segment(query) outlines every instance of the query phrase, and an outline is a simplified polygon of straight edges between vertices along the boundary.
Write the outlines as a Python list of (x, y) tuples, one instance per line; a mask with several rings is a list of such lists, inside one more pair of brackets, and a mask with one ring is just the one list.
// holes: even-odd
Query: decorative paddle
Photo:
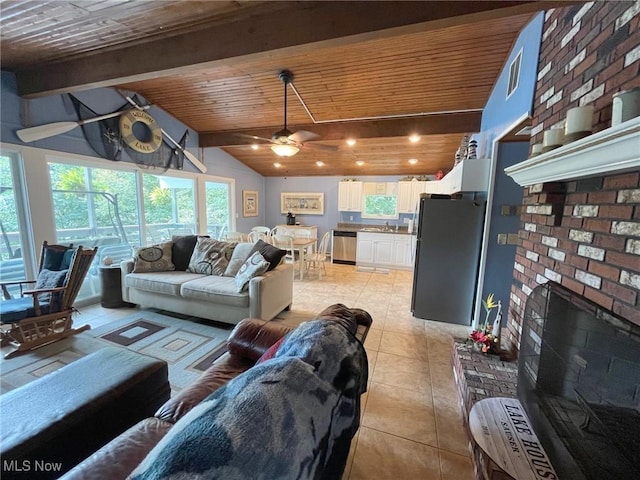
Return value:
[[(89, 119), (77, 121), (59, 122), (32, 127), (16, 131), (18, 138), (24, 142), (28, 143), (47, 138), (68, 132), (79, 126), (119, 116), (130, 110), (124, 110), (103, 115)], [(140, 107), (144, 110), (149, 109), (149, 106)]]

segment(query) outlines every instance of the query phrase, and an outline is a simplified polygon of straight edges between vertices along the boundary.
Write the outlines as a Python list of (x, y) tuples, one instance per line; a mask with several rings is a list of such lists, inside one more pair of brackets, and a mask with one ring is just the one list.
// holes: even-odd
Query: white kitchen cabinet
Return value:
[(422, 181), (398, 181), (398, 213), (414, 213), (420, 194), (426, 192), (426, 185), (430, 182)]
[(437, 193), (453, 194), (460, 192), (474, 192), (487, 191), (490, 159), (471, 159), (462, 161), (457, 165), (440, 181), (442, 191)]
[(362, 208), (362, 182), (356, 181), (340, 181), (338, 189), (338, 211), (345, 211), (360, 212)]
[(411, 248), (411, 235), (402, 234), (386, 233), (358, 232), (357, 237), (356, 266), (379, 268), (413, 268)]

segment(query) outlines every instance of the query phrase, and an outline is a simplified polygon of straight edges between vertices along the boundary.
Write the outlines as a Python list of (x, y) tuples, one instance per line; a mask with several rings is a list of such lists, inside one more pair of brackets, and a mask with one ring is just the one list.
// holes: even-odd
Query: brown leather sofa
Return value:
[[(228, 340), (228, 351), (223, 355), (196, 381), (169, 400), (156, 412), (155, 416), (141, 421), (97, 451), (70, 471), (62, 478), (66, 480), (76, 480), (125, 479), (138, 465), (178, 420), (209, 395), (235, 377), (252, 367), (268, 348), (293, 329), (275, 322), (256, 319), (244, 319), (236, 325)], [(366, 311), (359, 309), (351, 309), (341, 304), (336, 304), (327, 308), (314, 318), (341, 323), (364, 344), (372, 319)]]

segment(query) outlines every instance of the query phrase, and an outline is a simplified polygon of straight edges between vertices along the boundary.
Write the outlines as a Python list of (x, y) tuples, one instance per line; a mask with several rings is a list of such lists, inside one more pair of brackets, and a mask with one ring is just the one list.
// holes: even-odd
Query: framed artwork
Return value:
[(243, 206), (243, 217), (253, 217), (258, 216), (258, 192), (249, 190), (243, 190), (242, 194)]
[(290, 212), (294, 214), (301, 214), (324, 215), (324, 193), (281, 193), (281, 213), (285, 214)]

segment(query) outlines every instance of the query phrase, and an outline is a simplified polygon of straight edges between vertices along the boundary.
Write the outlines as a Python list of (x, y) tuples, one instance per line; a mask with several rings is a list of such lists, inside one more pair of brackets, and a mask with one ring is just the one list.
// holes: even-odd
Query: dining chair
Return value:
[(259, 240), (263, 240), (264, 242), (269, 243), (271, 244), (272, 242), (270, 234), (257, 231), (251, 231), (247, 236), (247, 241), (250, 243), (255, 243)]
[(305, 267), (307, 270), (311, 267), (318, 267), (318, 275), (321, 280), (323, 271), (326, 275), (326, 266), (325, 266), (328, 250), (328, 248), (331, 236), (330, 232), (326, 232), (323, 236), (318, 247), (317, 251), (310, 255), (305, 256)]
[(270, 232), (270, 236), (274, 237), (279, 234), (282, 235), (287, 235), (294, 236), (294, 234), (292, 230), (282, 226), (277, 226), (273, 228), (272, 228)]
[(274, 235), (276, 236), (272, 236), (272, 244), (277, 247), (286, 251), (287, 252), (283, 258), (286, 263), (294, 264), (293, 273), (295, 279), (295, 272), (296, 264), (298, 264), (300, 269), (304, 267), (300, 264), (299, 259), (296, 254), (294, 246), (294, 237), (291, 235), (279, 234)]
[(258, 232), (263, 233), (266, 235), (270, 234), (271, 230), (269, 227), (263, 226), (255, 226), (250, 230), (253, 232)]
[(244, 233), (240, 232), (231, 231), (227, 231), (224, 236), (224, 240), (232, 242), (246, 242), (246, 236)]

